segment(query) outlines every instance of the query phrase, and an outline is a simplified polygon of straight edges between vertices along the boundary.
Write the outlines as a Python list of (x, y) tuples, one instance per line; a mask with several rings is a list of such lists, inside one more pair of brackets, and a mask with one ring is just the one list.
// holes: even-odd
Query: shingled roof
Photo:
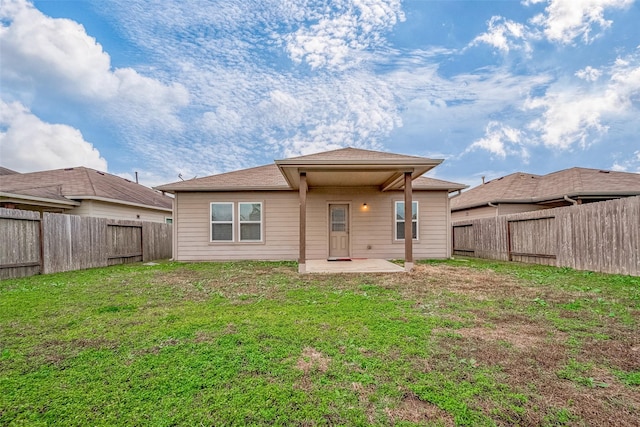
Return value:
[(264, 190), (290, 190), (289, 186), (275, 163), (273, 164), (251, 168), (182, 181), (163, 185), (155, 188), (164, 191), (222, 191), (249, 190), (253, 189)]
[(75, 168), (60, 169), (29, 173), (5, 175), (0, 176), (0, 194), (4, 196), (11, 195), (19, 195), (71, 202), (86, 199), (94, 199), (127, 204), (138, 205), (151, 208), (166, 210), (172, 210), (172, 199), (152, 189), (120, 177), (85, 167), (73, 167)]
[(544, 175), (538, 175), (519, 172), (489, 181), (451, 198), (451, 210), (456, 211), (486, 205), (490, 203), (525, 203), (542, 204), (560, 200), (566, 196), (570, 198), (613, 198), (640, 195), (640, 174), (575, 167)]
[[(290, 191), (295, 189), (285, 178), (282, 168), (282, 164), (321, 165), (371, 165), (415, 163), (438, 164), (442, 160), (434, 160), (421, 157), (352, 148), (345, 148), (326, 152), (290, 158), (277, 161), (273, 164), (219, 174), (157, 186), (158, 190), (173, 192), (188, 191), (222, 191), (277, 190)], [(455, 191), (467, 187), (459, 184), (427, 177), (421, 176), (414, 179), (413, 188), (420, 190), (442, 190)]]
[(19, 172), (9, 169), (5, 167), (0, 166), (0, 176), (18, 174)]
[(285, 160), (292, 161), (320, 161), (324, 162), (341, 161), (407, 161), (424, 160), (424, 157), (412, 156), (386, 152), (385, 152), (349, 147), (345, 148), (307, 155), (289, 158)]

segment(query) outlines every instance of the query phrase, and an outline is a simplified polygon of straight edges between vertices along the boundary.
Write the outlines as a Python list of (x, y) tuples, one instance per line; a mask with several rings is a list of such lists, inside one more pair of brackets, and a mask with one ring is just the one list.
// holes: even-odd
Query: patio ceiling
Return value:
[(361, 161), (339, 161), (325, 162), (293, 159), (276, 161), (277, 165), (288, 183), (293, 189), (299, 189), (300, 173), (306, 173), (309, 188), (318, 187), (351, 187), (372, 186), (379, 187), (382, 191), (393, 190), (399, 190), (404, 188), (404, 172), (410, 172), (414, 180), (442, 162), (441, 160), (414, 158), (410, 162), (405, 160)]

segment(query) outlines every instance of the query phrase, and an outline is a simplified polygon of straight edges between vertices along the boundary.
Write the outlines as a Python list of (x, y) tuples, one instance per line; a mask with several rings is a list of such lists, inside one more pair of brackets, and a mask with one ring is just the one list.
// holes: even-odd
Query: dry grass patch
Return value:
[(558, 343), (550, 343), (548, 340), (546, 329), (535, 325), (499, 325), (494, 328), (480, 327), (456, 329), (456, 332), (466, 338), (472, 338), (494, 342), (499, 341), (507, 343), (520, 350), (525, 350), (533, 348), (537, 348), (543, 345), (553, 345)]
[(304, 374), (308, 374), (314, 371), (318, 371), (324, 374), (328, 370), (331, 359), (323, 355), (322, 353), (311, 347), (306, 347), (303, 351), (301, 357), (297, 360), (296, 367), (297, 369), (301, 370)]
[(391, 422), (395, 423), (403, 421), (419, 424), (428, 424), (448, 427), (455, 426), (454, 418), (445, 411), (432, 403), (421, 400), (419, 397), (412, 393), (407, 393), (396, 407), (390, 408), (386, 408), (385, 412)]

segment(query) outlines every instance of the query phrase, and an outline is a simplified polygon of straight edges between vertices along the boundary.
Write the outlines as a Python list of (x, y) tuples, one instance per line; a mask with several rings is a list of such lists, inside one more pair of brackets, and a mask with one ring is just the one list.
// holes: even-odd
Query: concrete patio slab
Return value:
[(395, 264), (383, 259), (351, 259), (351, 261), (306, 260), (306, 273), (396, 273), (405, 271), (403, 266)]

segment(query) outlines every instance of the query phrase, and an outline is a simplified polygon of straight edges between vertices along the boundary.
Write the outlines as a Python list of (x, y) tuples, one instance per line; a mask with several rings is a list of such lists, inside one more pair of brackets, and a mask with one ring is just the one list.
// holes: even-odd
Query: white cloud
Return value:
[(178, 84), (165, 85), (157, 80), (143, 76), (131, 68), (112, 69), (110, 57), (96, 40), (87, 34), (83, 26), (71, 20), (47, 17), (25, 0), (4, 0), (0, 12), (0, 42), (2, 46), (2, 65), (0, 75), (6, 86), (8, 81), (16, 90), (16, 97), (23, 91), (51, 92), (64, 97), (71, 97), (81, 102), (104, 105), (111, 114), (131, 120), (139, 119), (142, 125), (154, 124), (180, 126), (174, 115), (176, 109), (187, 104), (188, 94), (185, 88)]
[[(604, 18), (606, 9), (623, 9), (630, 6), (635, 0), (547, 0), (548, 5), (545, 9), (545, 13), (537, 15), (530, 20), (533, 25), (541, 27), (544, 34), (549, 41), (565, 44), (570, 44), (577, 38), (581, 38), (587, 44), (599, 35), (594, 33), (594, 27), (598, 27), (602, 30), (609, 28), (613, 22)], [(540, 3), (540, 0), (524, 2), (527, 4)]]
[(588, 66), (583, 69), (576, 72), (575, 74), (577, 77), (590, 82), (594, 82), (594, 81), (598, 80), (602, 73), (599, 69), (596, 69), (590, 66)]
[[(300, 155), (347, 146), (366, 148), (381, 148), (379, 141), (401, 123), (397, 109), (393, 85), (381, 78), (359, 72), (344, 74), (341, 79), (331, 81), (321, 79), (312, 83), (313, 91), (308, 91), (303, 82), (299, 82), (297, 87), (289, 87), (297, 96), (283, 95), (276, 99), (271, 98), (262, 108), (276, 113), (271, 116), (264, 129), (268, 139), (282, 148), (286, 156)], [(286, 135), (273, 133), (273, 129), (296, 129), (295, 133)], [(372, 80), (377, 83), (372, 87)]]
[[(415, 141), (415, 148), (420, 149), (426, 144), (431, 144), (458, 147), (458, 157), (465, 153), (464, 147), (468, 146), (470, 140), (485, 138), (477, 134), (485, 127), (490, 131), (496, 129), (495, 125), (487, 127), (488, 122), (508, 122), (514, 129), (526, 119), (522, 111), (522, 102), (530, 91), (549, 84), (551, 77), (543, 74), (531, 76), (521, 75), (514, 75), (504, 68), (487, 68), (472, 74), (460, 74), (448, 79), (439, 75), (437, 67), (420, 67), (412, 66), (393, 73), (388, 79), (399, 99), (403, 129), (398, 131), (410, 135)], [(520, 156), (525, 156), (525, 152), (514, 144), (510, 149)]]
[(588, 145), (588, 141), (594, 132), (601, 134), (606, 133), (608, 126), (601, 124), (601, 114), (616, 107), (611, 104), (612, 99), (605, 96), (593, 97), (578, 89), (565, 89), (548, 92), (544, 97), (532, 99), (525, 103), (525, 108), (531, 110), (540, 109), (545, 110), (540, 117), (529, 124), (530, 129), (540, 134), (541, 141), (548, 147), (564, 150), (571, 148), (575, 143), (584, 148)]
[(6, 103), (0, 99), (0, 149), (3, 166), (23, 172), (28, 172), (78, 166), (84, 166), (103, 171), (107, 171), (107, 162), (90, 142), (85, 141), (80, 131), (67, 125), (46, 123), (42, 121), (19, 102)]
[(514, 49), (522, 49), (526, 52), (530, 52), (531, 48), (528, 39), (535, 38), (533, 33), (523, 24), (497, 16), (493, 16), (488, 22), (488, 31), (476, 37), (470, 44), (472, 46), (481, 43), (486, 43), (506, 53)]
[(620, 161), (615, 161), (611, 168), (611, 169), (615, 171), (640, 173), (640, 150), (638, 150), (633, 153), (633, 156)]
[(618, 120), (628, 119), (633, 121), (638, 117), (637, 98), (640, 93), (640, 56), (632, 56), (627, 58), (619, 58), (606, 72), (610, 79), (605, 83), (598, 85), (594, 83), (588, 88), (571, 86), (560, 84), (548, 90), (544, 96), (530, 99), (523, 105), (526, 110), (542, 110), (541, 116), (529, 124), (529, 128), (540, 135), (540, 139), (545, 146), (565, 150), (577, 144), (586, 148), (596, 137), (606, 134), (608, 130), (607, 118), (614, 117)]
[(594, 31), (594, 27), (598, 27), (602, 30), (607, 29), (612, 25), (612, 21), (604, 18), (605, 9), (623, 9), (628, 7), (636, 0), (526, 0), (521, 3), (526, 6), (541, 3), (547, 3), (544, 13), (540, 13), (529, 20), (529, 25), (522, 24), (499, 16), (493, 16), (487, 23), (487, 31), (476, 37), (468, 46), (472, 46), (485, 43), (505, 53), (515, 50), (524, 50), (527, 54), (532, 51), (531, 42), (543, 38), (553, 42), (564, 44), (570, 44), (577, 38), (581, 37), (584, 43), (589, 43), (595, 38), (599, 36), (598, 32)]
[(400, 0), (345, 0), (336, 2), (330, 8), (322, 6), (320, 10), (312, 9), (306, 12), (305, 20), (310, 23), (304, 23), (294, 32), (283, 37), (286, 49), (292, 60), (299, 63), (305, 62), (313, 68), (325, 67), (335, 69), (341, 69), (353, 66), (359, 62), (359, 54), (364, 50), (383, 43), (383, 32), (394, 26), (397, 22), (405, 20)]
[[(383, 36), (393, 23), (403, 18), (399, 1), (360, 0), (338, 1), (333, 3), (230, 0), (215, 4), (187, 2), (170, 3), (156, 2), (159, 7), (149, 7), (147, 1), (117, 0), (102, 6), (134, 45), (144, 47), (163, 61), (156, 64), (160, 73), (175, 73), (181, 83), (190, 89), (189, 126), (178, 134), (142, 134), (137, 131), (125, 135), (148, 161), (185, 176), (202, 175), (247, 167), (291, 155), (347, 146), (382, 148), (380, 142), (401, 122), (396, 102), (395, 85), (373, 71), (374, 61), (365, 66), (354, 66), (364, 56), (375, 60), (374, 50), (385, 44)], [(349, 51), (342, 64), (324, 65), (332, 70), (309, 72), (309, 67), (291, 65), (285, 38), (325, 21), (331, 36), (338, 37), (338, 27), (343, 23)]]
[(519, 155), (525, 162), (529, 156), (528, 152), (523, 144), (522, 132), (519, 130), (499, 122), (492, 121), (486, 126), (484, 137), (473, 142), (464, 153), (479, 149), (483, 149), (503, 159), (510, 155)]

